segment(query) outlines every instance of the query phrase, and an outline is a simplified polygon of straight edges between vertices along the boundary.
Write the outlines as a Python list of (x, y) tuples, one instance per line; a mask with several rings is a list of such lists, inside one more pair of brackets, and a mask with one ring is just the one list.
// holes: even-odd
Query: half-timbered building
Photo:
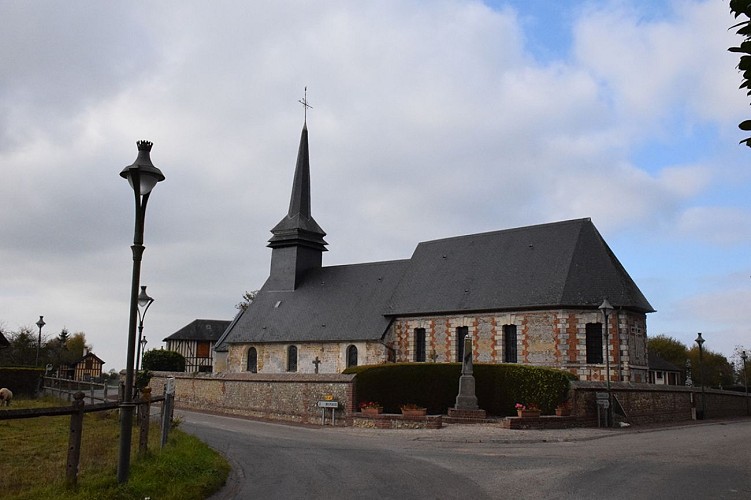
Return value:
[(230, 323), (230, 321), (216, 320), (196, 319), (163, 340), (166, 344), (166, 349), (177, 352), (184, 356), (186, 361), (186, 372), (212, 372), (214, 362), (213, 351), (216, 342)]

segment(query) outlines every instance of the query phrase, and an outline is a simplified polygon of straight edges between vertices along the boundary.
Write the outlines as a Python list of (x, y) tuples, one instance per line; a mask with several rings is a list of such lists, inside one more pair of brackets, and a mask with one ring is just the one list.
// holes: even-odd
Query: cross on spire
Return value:
[(307, 86), (305, 86), (304, 91), (305, 89), (305, 93), (303, 99), (297, 101), (300, 103), (304, 106), (304, 123), (308, 122), (307, 121), (307, 110), (308, 108), (312, 109), (312, 106), (309, 105), (307, 99)]

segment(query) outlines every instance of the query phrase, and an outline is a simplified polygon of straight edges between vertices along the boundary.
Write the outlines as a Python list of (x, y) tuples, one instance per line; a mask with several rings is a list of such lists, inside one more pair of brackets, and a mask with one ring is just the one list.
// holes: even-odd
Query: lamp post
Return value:
[(145, 352), (145, 348), (147, 343), (147, 340), (145, 336), (139, 341), (140, 345), (140, 349), (141, 363), (142, 366), (143, 361), (142, 359)]
[(126, 375), (124, 393), (120, 406), (121, 426), (117, 478), (119, 483), (127, 482), (129, 474), (130, 456), (133, 415), (134, 356), (136, 345), (136, 327), (138, 312), (138, 293), (140, 278), (141, 261), (144, 249), (143, 242), (145, 211), (151, 191), (158, 182), (162, 181), (166, 178), (159, 169), (152, 164), (150, 157), (150, 153), (153, 143), (146, 141), (137, 141), (138, 155), (134, 163), (126, 167), (120, 172), (120, 176), (127, 179), (133, 189), (135, 198), (135, 223), (134, 238), (132, 247), (133, 263), (129, 318), (129, 326), (127, 344)]
[(37, 345), (36, 354), (35, 366), (38, 366), (39, 362), (39, 357), (41, 341), (41, 337), (42, 327), (46, 324), (43, 319), (43, 316), (40, 315), (40, 317), (36, 324), (38, 327), (38, 341)]
[(701, 419), (705, 419), (705, 413), (706, 407), (704, 382), (703, 365), (703, 345), (705, 341), (702, 337), (702, 333), (699, 331), (697, 339), (694, 340), (698, 344), (699, 350), (699, 358), (700, 378), (702, 398), (702, 412)]
[(608, 425), (612, 427), (612, 406), (611, 383), (610, 376), (609, 347), (609, 331), (608, 326), (610, 313), (613, 311), (613, 307), (606, 298), (598, 308), (602, 311), (604, 318), (604, 330), (605, 348), (606, 370), (606, 384), (608, 396), (608, 407), (607, 411), (608, 421)]
[(747, 354), (744, 349), (741, 353), (741, 359), (743, 363), (744, 386), (745, 388), (746, 403), (747, 415), (751, 415), (749, 408), (748, 385), (747, 373), (746, 369), (747, 359), (748, 359)]
[[(138, 317), (139, 321), (138, 330), (138, 343), (137, 348), (139, 349), (136, 358), (136, 372), (139, 372), (139, 363), (142, 357), (144, 348), (146, 343), (144, 337), (142, 340), (143, 323), (147, 310), (154, 301), (155, 300), (146, 293), (146, 286), (141, 286), (141, 291), (138, 296)], [(142, 307), (144, 311), (140, 311)]]

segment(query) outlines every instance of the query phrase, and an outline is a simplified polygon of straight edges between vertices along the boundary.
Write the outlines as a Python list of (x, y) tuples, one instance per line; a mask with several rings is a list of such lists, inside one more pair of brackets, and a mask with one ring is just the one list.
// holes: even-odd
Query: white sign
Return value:
[(167, 394), (174, 395), (175, 391), (175, 378), (173, 377), (168, 377), (166, 380), (165, 389), (165, 393)]
[(608, 394), (607, 392), (596, 392), (596, 399), (600, 400), (603, 399), (609, 399)]
[(338, 401), (318, 401), (317, 405), (318, 405), (319, 408), (338, 408), (339, 404)]
[(607, 400), (598, 400), (598, 405), (606, 409), (609, 408), (610, 404), (611, 403)]

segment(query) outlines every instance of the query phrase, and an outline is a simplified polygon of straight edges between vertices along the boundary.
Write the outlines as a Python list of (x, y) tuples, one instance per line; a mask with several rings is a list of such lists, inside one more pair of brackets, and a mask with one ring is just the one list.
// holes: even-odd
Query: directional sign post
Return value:
[(339, 402), (331, 399), (326, 398), (328, 399), (324, 400), (318, 401), (317, 406), (321, 408), (322, 414), (322, 425), (325, 425), (326, 417), (326, 409), (331, 409), (331, 418), (332, 426), (335, 425), (335, 412), (339, 406)]

